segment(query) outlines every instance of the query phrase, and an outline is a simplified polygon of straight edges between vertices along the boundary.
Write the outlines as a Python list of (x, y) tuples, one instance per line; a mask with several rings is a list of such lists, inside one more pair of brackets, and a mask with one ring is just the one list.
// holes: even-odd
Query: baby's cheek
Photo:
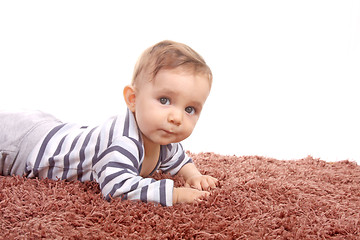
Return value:
[(192, 133), (194, 129), (195, 125), (193, 124), (188, 124), (185, 128), (184, 134), (185, 138), (189, 137)]

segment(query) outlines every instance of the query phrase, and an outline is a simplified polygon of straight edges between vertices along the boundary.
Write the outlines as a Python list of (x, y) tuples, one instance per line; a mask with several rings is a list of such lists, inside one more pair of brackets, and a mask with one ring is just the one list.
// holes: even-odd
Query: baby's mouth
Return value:
[(163, 129), (162, 131), (164, 131), (166, 133), (172, 135), (170, 134), (174, 134), (174, 131), (172, 130), (167, 130)]

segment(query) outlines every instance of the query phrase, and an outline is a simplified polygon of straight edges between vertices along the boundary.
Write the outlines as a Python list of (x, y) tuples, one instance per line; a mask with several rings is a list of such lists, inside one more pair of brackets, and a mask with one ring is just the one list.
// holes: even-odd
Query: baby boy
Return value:
[[(170, 206), (176, 203), (192, 202), (208, 195), (208, 190), (217, 186), (218, 180), (210, 176), (202, 175), (184, 151), (180, 142), (190, 136), (199, 118), (202, 109), (211, 89), (212, 73), (202, 57), (189, 47), (183, 44), (171, 41), (163, 41), (144, 51), (136, 64), (131, 85), (125, 87), (123, 93), (127, 108), (126, 114), (110, 118), (101, 125), (94, 127), (85, 127), (77, 124), (61, 122), (49, 114), (38, 112), (0, 112), (0, 175), (25, 175), (29, 177), (86, 181), (95, 181), (99, 183), (102, 193), (106, 199), (117, 197), (125, 199), (159, 203), (164, 206)], [(159, 170), (172, 175), (178, 174), (185, 179), (185, 187), (175, 188), (172, 179), (153, 180), (150, 175)]]

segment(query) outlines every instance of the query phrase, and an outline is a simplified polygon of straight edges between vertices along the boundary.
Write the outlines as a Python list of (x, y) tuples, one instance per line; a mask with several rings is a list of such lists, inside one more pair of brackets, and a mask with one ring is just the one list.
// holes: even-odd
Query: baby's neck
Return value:
[(142, 177), (146, 177), (153, 171), (157, 164), (159, 158), (160, 150), (160, 144), (153, 143), (153, 142), (148, 139), (144, 136), (143, 137), (144, 149), (145, 153), (144, 154), (144, 158), (140, 174)]

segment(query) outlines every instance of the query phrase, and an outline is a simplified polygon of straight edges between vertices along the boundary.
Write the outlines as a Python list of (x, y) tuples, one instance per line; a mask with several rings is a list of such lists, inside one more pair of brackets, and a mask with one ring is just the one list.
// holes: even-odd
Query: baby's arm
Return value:
[(209, 195), (209, 192), (202, 190), (206, 190), (216, 187), (218, 183), (217, 179), (210, 176), (201, 174), (193, 163), (188, 163), (181, 168), (178, 174), (184, 178), (185, 182), (185, 187), (181, 188), (174, 188), (173, 193), (173, 204), (185, 202), (186, 203), (192, 202), (201, 198), (201, 197), (205, 197)]

